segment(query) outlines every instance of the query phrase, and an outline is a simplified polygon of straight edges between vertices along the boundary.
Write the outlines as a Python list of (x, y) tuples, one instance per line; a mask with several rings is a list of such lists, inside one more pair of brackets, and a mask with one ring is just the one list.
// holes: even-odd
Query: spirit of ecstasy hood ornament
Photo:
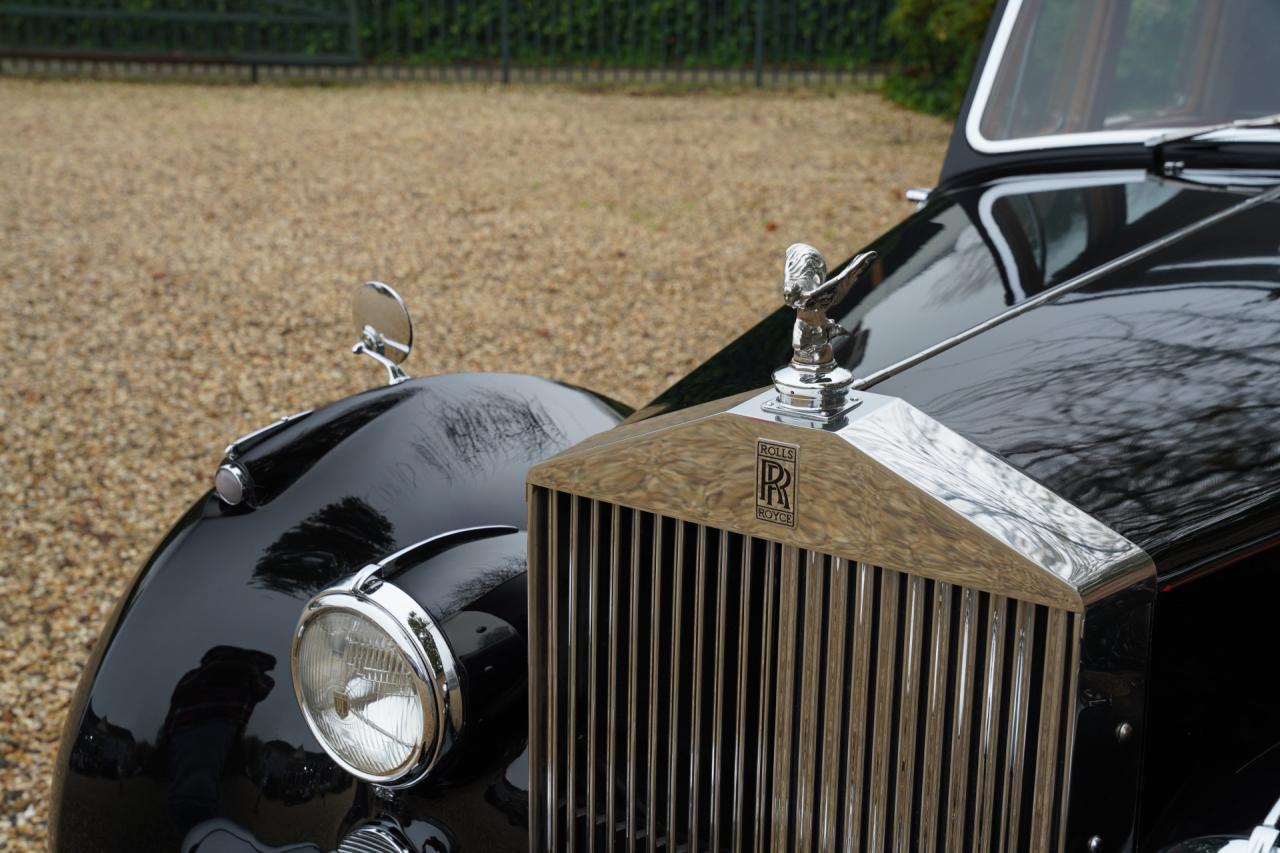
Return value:
[(835, 362), (831, 340), (849, 332), (827, 317), (826, 311), (842, 299), (856, 279), (876, 258), (876, 252), (865, 252), (855, 257), (838, 276), (828, 279), (825, 259), (814, 247), (797, 242), (787, 249), (783, 289), (784, 302), (798, 313), (793, 333), (793, 356), (790, 364), (774, 372), (773, 379), (778, 395), (776, 400), (765, 404), (765, 408), (773, 413), (825, 421), (832, 420), (859, 404), (847, 394), (853, 381), (852, 373)]

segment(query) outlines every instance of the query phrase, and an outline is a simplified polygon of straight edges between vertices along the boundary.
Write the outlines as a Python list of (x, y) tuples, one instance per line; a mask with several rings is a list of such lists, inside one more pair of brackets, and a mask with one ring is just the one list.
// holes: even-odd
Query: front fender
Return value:
[[(283, 427), (240, 456), (255, 482), (251, 501), (231, 508), (209, 492), (196, 502), (162, 542), (121, 600), (88, 663), (70, 709), (55, 774), (50, 826), (51, 849), (58, 851), (178, 851), (190, 846), (192, 830), (220, 820), (239, 827), (267, 847), (309, 844), (331, 851), (349, 826), (376, 811), (367, 787), (355, 782), (328, 759), (300, 716), (290, 687), (289, 652), (292, 632), (306, 599), (324, 587), (379, 557), (429, 537), (479, 525), (507, 525), (519, 531), (438, 555), (414, 569), (410, 592), (460, 632), (502, 623), (523, 644), (524, 479), (529, 466), (592, 434), (610, 428), (623, 416), (617, 405), (587, 392), (528, 376), (462, 374), (414, 380), (357, 394)], [(523, 663), (508, 669), (517, 683), (481, 691), (502, 725), (486, 719), (483, 749), (467, 749), (426, 801), (441, 801), (443, 815), (482, 815), (511, 785), (509, 766), (524, 748), (523, 680)], [(479, 821), (486, 825), (439, 828), (465, 848), (524, 847), (524, 830), (505, 820)]]

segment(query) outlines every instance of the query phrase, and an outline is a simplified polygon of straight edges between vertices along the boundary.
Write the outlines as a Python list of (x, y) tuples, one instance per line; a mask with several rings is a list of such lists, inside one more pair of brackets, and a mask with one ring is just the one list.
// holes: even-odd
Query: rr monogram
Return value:
[(798, 446), (758, 438), (757, 443), (756, 485), (756, 517), (760, 520), (794, 528), (796, 521), (796, 485), (798, 454)]

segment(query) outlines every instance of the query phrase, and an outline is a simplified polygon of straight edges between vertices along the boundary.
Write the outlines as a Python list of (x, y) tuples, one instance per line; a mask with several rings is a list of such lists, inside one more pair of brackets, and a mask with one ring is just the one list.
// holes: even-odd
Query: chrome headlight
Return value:
[(329, 756), (351, 774), (367, 782), (402, 788), (420, 781), (447, 751), (461, 727), (461, 696), (456, 664), (443, 635), (429, 614), (410, 595), (366, 571), (347, 582), (323, 591), (309, 601), (295, 631), (292, 648), (292, 678), (296, 697), (307, 723)]

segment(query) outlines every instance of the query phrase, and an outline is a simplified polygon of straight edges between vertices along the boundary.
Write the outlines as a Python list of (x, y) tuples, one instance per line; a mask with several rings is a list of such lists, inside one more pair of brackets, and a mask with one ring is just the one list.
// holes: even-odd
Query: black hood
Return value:
[[(1264, 542), (1280, 528), (1280, 210), (1273, 203), (1252, 208), (973, 338), (874, 386), (877, 392), (901, 397), (1027, 473), (1149, 551), (1166, 578)], [(1224, 188), (1160, 180), (1136, 170), (1028, 177), (947, 192), (873, 244), (881, 259), (831, 316), (855, 332), (838, 346), (838, 359), (858, 375), (869, 375), (1144, 244), (1240, 202), (1244, 196)], [(642, 417), (765, 386), (773, 369), (789, 360), (792, 313), (784, 309), (771, 315), (641, 411)]]

